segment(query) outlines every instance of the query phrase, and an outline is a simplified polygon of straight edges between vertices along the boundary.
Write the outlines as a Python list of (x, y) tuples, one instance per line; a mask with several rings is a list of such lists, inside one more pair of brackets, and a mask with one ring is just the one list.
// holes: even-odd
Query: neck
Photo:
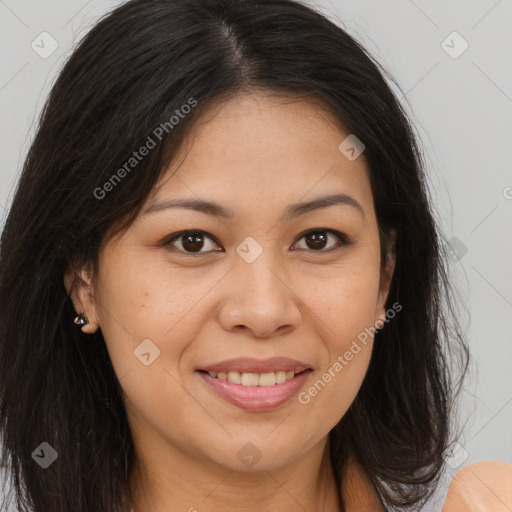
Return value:
[(377, 492), (370, 479), (356, 459), (352, 457), (348, 462), (345, 469), (342, 481), (342, 493), (345, 504), (346, 512), (359, 512), (363, 510), (370, 510), (373, 512), (387, 512)]
[(241, 473), (216, 467), (210, 468), (202, 462), (190, 468), (163, 472), (161, 467), (156, 466), (157, 471), (148, 471), (149, 465), (139, 463), (130, 476), (130, 484), (133, 500), (132, 508), (134, 512), (166, 512), (170, 510), (183, 510), (191, 512), (213, 512), (221, 509), (236, 510), (246, 512), (259, 512), (264, 506), (284, 512), (295, 512), (298, 507), (313, 512), (336, 512), (340, 510), (339, 492), (330, 462), (329, 441), (326, 437), (304, 457), (287, 467), (274, 470), (249, 473)]

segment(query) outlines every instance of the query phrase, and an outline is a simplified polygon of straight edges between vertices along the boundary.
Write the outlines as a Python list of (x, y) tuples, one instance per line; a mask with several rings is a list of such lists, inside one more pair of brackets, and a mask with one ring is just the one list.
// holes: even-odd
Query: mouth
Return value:
[(196, 371), (209, 392), (212, 392), (214, 396), (228, 403), (246, 411), (255, 412), (272, 411), (291, 401), (305, 385), (313, 371), (311, 367), (297, 372), (291, 370), (287, 371), (280, 370), (272, 372), (265, 372), (261, 373), (232, 371), (226, 372), (217, 372), (202, 370)]
[(218, 375), (222, 378), (222, 374), (237, 373), (242, 375), (246, 373), (262, 374), (279, 373), (279, 379), (282, 379), (282, 371), (286, 374), (293, 372), (297, 374), (303, 371), (311, 368), (309, 364), (293, 359), (285, 357), (273, 357), (262, 360), (248, 357), (241, 357), (198, 368), (196, 369)]
[(298, 372), (292, 371), (276, 371), (260, 373), (254, 372), (241, 372), (237, 371), (221, 372), (215, 372), (203, 370), (199, 370), (200, 373), (206, 373), (212, 378), (248, 387), (268, 387), (278, 385), (290, 380), (303, 373), (311, 370), (307, 369)]

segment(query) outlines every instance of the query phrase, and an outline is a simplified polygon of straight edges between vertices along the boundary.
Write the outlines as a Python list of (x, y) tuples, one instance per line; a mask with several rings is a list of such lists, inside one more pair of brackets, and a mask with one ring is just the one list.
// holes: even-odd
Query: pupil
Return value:
[(184, 240), (182, 243), (183, 247), (188, 251), (193, 252), (199, 252), (203, 245), (202, 237), (204, 237), (200, 234), (194, 234), (196, 233), (184, 236)]
[[(310, 244), (310, 249), (321, 249), (326, 246), (325, 245), (327, 240), (325, 233), (321, 232), (317, 232), (307, 235), (307, 240)], [(312, 242), (313, 246), (312, 248), (311, 246)]]
[[(197, 233), (184, 236), (184, 240), (182, 243), (184, 249), (190, 252), (196, 252), (200, 251), (204, 244), (203, 239), (203, 235)], [(306, 237), (308, 246), (312, 249), (315, 250), (321, 249), (325, 247), (327, 241), (327, 237), (324, 232), (315, 232), (307, 235)]]

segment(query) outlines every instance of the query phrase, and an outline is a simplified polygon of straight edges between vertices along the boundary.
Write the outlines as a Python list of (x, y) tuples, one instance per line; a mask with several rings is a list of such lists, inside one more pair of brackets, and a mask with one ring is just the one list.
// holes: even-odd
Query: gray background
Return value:
[[(464, 388), (461, 416), (467, 423), (465, 435), (458, 441), (463, 448), (452, 456), (452, 464), (460, 468), (475, 461), (497, 459), (512, 463), (512, 334), (509, 322), (512, 317), (512, 121), (512, 0), (451, 1), (399, 0), (378, 1), (344, 0), (310, 2), (356, 37), (392, 73), (401, 88), (391, 85), (412, 117), (422, 141), (429, 172), (431, 189), (445, 237), (453, 251), (450, 267), (469, 311), (468, 332), (473, 359), (472, 372)], [(57, 73), (77, 42), (92, 26), (100, 15), (122, 2), (102, 0), (52, 0), (41, 2), (22, 0), (0, 0), (0, 100), (1, 124), (0, 143), (2, 152), (0, 198), (0, 212), (2, 223), (23, 161), (34, 133), (36, 119)], [(56, 52), (43, 59), (31, 46), (34, 40), (41, 51), (50, 49), (50, 40), (42, 32), (47, 32), (59, 43)]]

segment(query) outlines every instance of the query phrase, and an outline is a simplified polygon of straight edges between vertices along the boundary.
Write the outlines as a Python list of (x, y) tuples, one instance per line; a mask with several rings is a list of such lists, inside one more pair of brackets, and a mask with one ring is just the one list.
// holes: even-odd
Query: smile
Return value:
[(273, 386), (284, 382), (293, 378), (296, 374), (295, 372), (291, 371), (286, 372), (282, 371), (262, 373), (252, 373), (233, 371), (227, 372), (208, 372), (210, 377), (228, 381), (235, 384), (240, 384), (244, 386)]
[(257, 412), (268, 411), (278, 408), (291, 400), (300, 390), (312, 372), (311, 368), (296, 374), (292, 371), (286, 372), (282, 371), (261, 373), (243, 373), (232, 371), (225, 373), (220, 373), (201, 371), (196, 372), (207, 386), (207, 389), (230, 404), (247, 411)]

